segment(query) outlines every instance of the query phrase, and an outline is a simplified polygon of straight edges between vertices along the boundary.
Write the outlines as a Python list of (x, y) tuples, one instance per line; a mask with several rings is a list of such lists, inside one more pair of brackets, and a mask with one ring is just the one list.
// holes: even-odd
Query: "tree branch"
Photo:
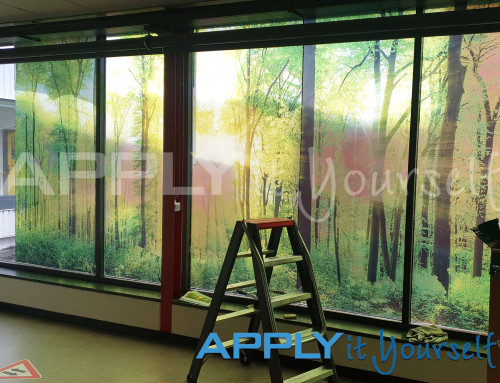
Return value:
[(357, 68), (363, 65), (366, 60), (369, 56), (372, 51), (370, 48), (364, 57), (361, 61), (361, 62), (351, 68), (351, 70), (347, 73), (339, 87), (339, 92), (350, 74)]

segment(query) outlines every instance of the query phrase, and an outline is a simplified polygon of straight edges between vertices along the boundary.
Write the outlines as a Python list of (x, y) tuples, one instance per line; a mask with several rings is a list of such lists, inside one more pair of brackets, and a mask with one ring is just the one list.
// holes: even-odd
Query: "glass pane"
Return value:
[(485, 220), (496, 218), (499, 210), (498, 195), (494, 186), (498, 181), (497, 169), (500, 165), (497, 154), (500, 150), (500, 145), (494, 137), (497, 120), (499, 94), (500, 34), (473, 35), (425, 38), (424, 43), (424, 57), (419, 146), (418, 184), (415, 241), (415, 268), (413, 292), (413, 320), (470, 330), (486, 332), (488, 328), (489, 277), (488, 270), (490, 252), (470, 229)]
[(105, 275), (155, 282), (160, 282), (161, 259), (162, 189), (163, 108), (163, 56), (159, 55), (107, 58), (106, 85), (106, 214)]
[(355, 14), (352, 10), (343, 14), (337, 10), (335, 16), (324, 16), (320, 13), (330, 13), (331, 15), (332, 10), (317, 11), (319, 15), (316, 20), (316, 22), (323, 22), (342, 21), (363, 19), (367, 19), (391, 17), (395, 17), (405, 15), (415, 14), (415, 8), (393, 9), (376, 9), (376, 7), (367, 9), (365, 4), (364, 6), (366, 8), (358, 10)]
[[(466, 4), (467, 9), (475, 9), (494, 8), (500, 6), (500, 2), (496, 0), (469, 0)], [(447, 6), (449, 7), (444, 7), (427, 9), (425, 12), (428, 13), (442, 12), (453, 11), (456, 9), (454, 6)], [(459, 8), (464, 6), (457, 5)]]
[(95, 179), (91, 174), (96, 164), (92, 160), (95, 149), (94, 60), (69, 60), (51, 62), (18, 64), (16, 80), (16, 118), (15, 122), (16, 184), (16, 261), (75, 271), (94, 272)]
[[(191, 255), (191, 285), (198, 288), (214, 289), (236, 219), (297, 215), (296, 199), (299, 179), (302, 54), (302, 47), (256, 49), (224, 52), (196, 53), (195, 77), (193, 186), (205, 189), (196, 191), (192, 199)], [(296, 277), (293, 267), (287, 265), (276, 269), (273, 275), (273, 289), (285, 290), (294, 288)], [(238, 261), (232, 278), (237, 281), (249, 280), (253, 275), (250, 257)], [(279, 252), (291, 252), (288, 238), (283, 236)], [(264, 247), (268, 238), (268, 234), (263, 234)]]
[(334, 180), (334, 186), (328, 181), (323, 192), (313, 203), (313, 234), (311, 250), (316, 278), (325, 308), (396, 319), (401, 319), (404, 250), (407, 165), (413, 57), (413, 40), (390, 40), (326, 45), (318, 46), (316, 52), (316, 82), (314, 155), (316, 188), (332, 176)]

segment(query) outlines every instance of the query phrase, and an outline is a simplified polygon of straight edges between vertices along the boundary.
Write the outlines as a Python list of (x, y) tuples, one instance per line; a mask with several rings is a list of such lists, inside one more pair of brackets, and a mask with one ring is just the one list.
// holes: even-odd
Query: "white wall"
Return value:
[(159, 301), (154, 301), (99, 292), (59, 286), (5, 277), (0, 277), (0, 302), (2, 302), (76, 316), (154, 330), (160, 330), (160, 305)]
[(15, 237), (15, 209), (9, 210), (0, 210), (0, 239), (4, 238)]
[(15, 98), (16, 69), (15, 64), (8, 64), (4, 65), (0, 65), (0, 99), (5, 99), (14, 100)]

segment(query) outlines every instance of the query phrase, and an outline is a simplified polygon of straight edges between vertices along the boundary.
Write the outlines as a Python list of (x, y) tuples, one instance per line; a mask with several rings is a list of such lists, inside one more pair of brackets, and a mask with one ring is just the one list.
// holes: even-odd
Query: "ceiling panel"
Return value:
[(93, 11), (98, 13), (103, 12), (108, 12), (128, 10), (149, 8), (154, 7), (163, 6), (167, 5), (173, 2), (168, 0), (70, 0), (74, 3), (85, 7)]
[(0, 2), (0, 22), (11, 22), (15, 21), (28, 20), (39, 17), (37, 14), (13, 7)]
[[(24, 0), (0, 0), (0, 3), (16, 8), (22, 11), (27, 11), (36, 14), (38, 18), (61, 17), (73, 14), (89, 13), (89, 9), (77, 4), (64, 0), (46, 0), (42, 1)], [(5, 15), (1, 15), (2, 19)]]
[(89, 15), (132, 10), (139, 10), (164, 6), (184, 4), (188, 5), (197, 2), (193, 0), (41, 0), (0, 0), (0, 24), (21, 21), (43, 20), (56, 18)]

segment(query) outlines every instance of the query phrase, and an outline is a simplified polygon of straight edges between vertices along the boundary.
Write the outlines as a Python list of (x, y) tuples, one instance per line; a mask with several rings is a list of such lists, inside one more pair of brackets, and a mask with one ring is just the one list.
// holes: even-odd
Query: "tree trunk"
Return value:
[(261, 201), (262, 205), (262, 209), (263, 217), (266, 217), (267, 213), (268, 195), (268, 188), (269, 188), (268, 184), (268, 180), (269, 176), (268, 173), (264, 173), (262, 177), (263, 184), (262, 187), (262, 197)]
[[(388, 70), (384, 93), (382, 97), (381, 82), (381, 60), (380, 41), (376, 41), (374, 47), (374, 76), (377, 100), (376, 107), (377, 108), (374, 119), (374, 127), (377, 133), (376, 142), (373, 144), (372, 151), (375, 163), (374, 171), (377, 176), (375, 184), (378, 194), (372, 197), (372, 210), (369, 253), (368, 268), (368, 281), (372, 283), (376, 283), (378, 264), (379, 240), (381, 244), (385, 272), (392, 280), (391, 271), (391, 263), (389, 257), (385, 217), (385, 208), (381, 188), (384, 175), (385, 159), (388, 142), (387, 135), (387, 128), (389, 113), (389, 108), (393, 92), (395, 88), (395, 67), (397, 55), (398, 44), (398, 40), (394, 40), (392, 45), (391, 52), (388, 58)], [(379, 109), (381, 114), (376, 114)], [(378, 122), (376, 117), (379, 116)]]
[[(329, 252), (330, 248), (330, 238), (332, 234), (332, 218), (333, 214), (329, 214), (327, 221), (327, 234), (326, 238), (327, 244), (327, 252)], [(331, 199), (330, 197), (329, 204), (329, 211), (331, 211), (332, 207), (331, 203)], [(335, 232), (333, 232), (333, 235), (335, 235)]]
[[(119, 223), (118, 200), (118, 192), (117, 194), (118, 186), (118, 174), (115, 174), (114, 181), (115, 193), (114, 198), (115, 212), (114, 216), (115, 242), (115, 248), (117, 251), (120, 247), (119, 228)], [(115, 173), (118, 168), (118, 157), (119, 143), (117, 138), (115, 134), (115, 157), (114, 161)], [(114, 128), (117, 129), (117, 127)]]
[(274, 200), (275, 204), (274, 209), (274, 217), (279, 217), (280, 205), (281, 205), (282, 197), (282, 185), (284, 184), (278, 182), (278, 180), (275, 180), (275, 193)]
[[(28, 188), (24, 188), (24, 195), (25, 199), (24, 204), (24, 218), (25, 226), (28, 226), (29, 230), (31, 229), (31, 225), (30, 224), (26, 225), (27, 222), (29, 222), (27, 218), (28, 206)], [(28, 116), (26, 113), (25, 118), (25, 152), (27, 156), (28, 150)], [(28, 169), (28, 161), (26, 160), (25, 170), (26, 172), (25, 177), (27, 177)]]
[(400, 238), (401, 228), (401, 224), (403, 212), (403, 203), (405, 200), (405, 198), (400, 198), (394, 214), (394, 226), (392, 242), (392, 247), (391, 272), (391, 278), (394, 282), (396, 277), (397, 260), (399, 256)]
[(146, 246), (147, 233), (146, 228), (146, 181), (145, 174), (147, 170), (146, 161), (142, 159), (142, 155), (146, 155), (148, 151), (148, 136), (150, 120), (149, 115), (149, 100), (147, 92), (147, 81), (144, 74), (146, 72), (145, 67), (145, 58), (142, 56), (142, 70), (143, 76), (141, 84), (141, 101), (142, 105), (141, 116), (141, 164), (140, 193), (140, 209), (141, 223), (139, 248), (140, 247), (144, 249)]
[(437, 171), (440, 176), (437, 180), (437, 184), (439, 193), (436, 199), (435, 208), (435, 222), (434, 226), (435, 230), (433, 272), (444, 287), (448, 291), (449, 286), (450, 244), (451, 235), (450, 222), (450, 195), (447, 190), (448, 177), (453, 167), (453, 157), (455, 146), (455, 139), (458, 119), (462, 97), (464, 90), (464, 81), (467, 67), (462, 65), (461, 61), (462, 35), (449, 36), (448, 57), (448, 86), (446, 98), (446, 104), (440, 138), (437, 157)]
[(315, 247), (319, 246), (318, 245), (319, 237), (319, 226), (320, 208), (320, 201), (321, 197), (319, 194), (315, 202), (315, 204), (316, 220), (314, 224), (315, 228), (315, 235), (314, 233), (315, 241)]
[[(480, 159), (480, 177), (479, 193), (476, 199), (477, 216), (476, 219), (476, 226), (485, 222), (488, 190), (489, 165), (490, 165), (492, 149), (493, 148), (494, 134), (496, 123), (496, 119), (489, 121), (487, 127), (487, 136), (485, 146), (485, 154)], [(483, 257), (483, 242), (476, 237), (474, 247), (473, 272), (473, 277), (479, 277), (482, 275)]]
[(247, 127), (247, 131), (246, 135), (244, 157), (244, 195), (245, 217), (246, 219), (250, 219), (250, 188), (251, 184), (250, 180), (251, 174), (251, 155), (252, 143), (250, 137), (250, 127)]
[(337, 273), (337, 280), (339, 285), (341, 285), (341, 272), (340, 265), (339, 244), (339, 229), (337, 226), (337, 213), (338, 201), (338, 197), (336, 197), (334, 202), (333, 221), (333, 229), (335, 241), (335, 246), (334, 244), (335, 252), (336, 265)]
[[(420, 252), (420, 264), (422, 268), (426, 269), (428, 268), (429, 248), (430, 233), (429, 216), (429, 205), (430, 199), (428, 193), (423, 192), (422, 213), (422, 231), (421, 229), (422, 246)], [(424, 190), (430, 192), (431, 183), (430, 182), (430, 178), (426, 176), (424, 180)]]
[[(476, 209), (477, 213), (476, 222), (476, 226), (485, 222), (488, 190), (489, 169), (493, 147), (495, 131), (500, 107), (500, 97), (492, 111), (487, 87), (485, 82), (479, 73), (479, 65), (482, 58), (481, 49), (477, 55), (470, 46), (469, 51), (473, 61), (473, 73), (477, 81), (481, 88), (483, 100), (483, 104), (486, 126), (486, 139), (484, 145), (484, 150), (480, 150), (483, 139), (478, 129), (477, 135), (478, 157), (480, 165), (480, 179), (479, 192), (476, 198)], [(476, 235), (474, 246), (473, 271), (473, 277), (479, 277), (482, 275), (483, 257), (483, 243)]]
[[(35, 156), (35, 146), (36, 124), (36, 119), (35, 110), (34, 97), (33, 95), (32, 104), (32, 142), (33, 164), (33, 177), (36, 184), (36, 179), (37, 173), (36, 175), (35, 161), (36, 163)], [(33, 199), (32, 203), (33, 205), (33, 215), (34, 213), (33, 222), (35, 229), (37, 226), (37, 191), (37, 187), (32, 187)]]

